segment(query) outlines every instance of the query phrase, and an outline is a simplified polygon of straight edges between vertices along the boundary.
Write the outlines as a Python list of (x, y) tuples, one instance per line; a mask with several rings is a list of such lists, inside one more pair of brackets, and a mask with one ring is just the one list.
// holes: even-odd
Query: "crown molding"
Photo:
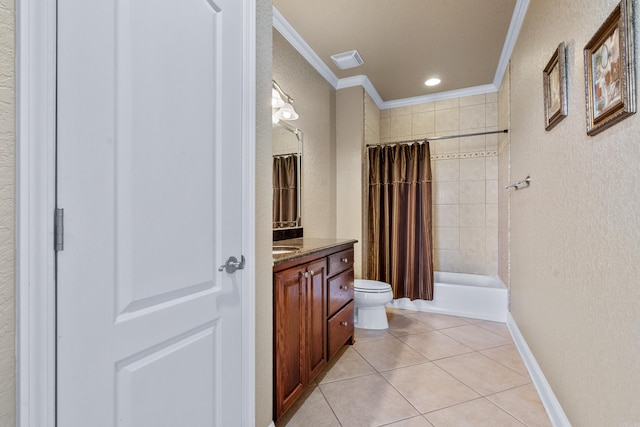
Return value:
[(530, 0), (517, 0), (514, 11), (493, 82), (489, 84), (420, 96), (384, 101), (366, 75), (360, 75), (339, 79), (295, 30), (273, 5), (273, 26), (309, 63), (333, 88), (337, 90), (361, 85), (374, 101), (379, 109), (388, 109), (462, 97), (497, 92), (500, 86), (523, 22)]
[(503, 78), (514, 48), (527, 11), (530, 0), (517, 0), (514, 10), (501, 55), (496, 71), (493, 82), (493, 84), (496, 88), (500, 87)]
[(380, 109), (386, 109), (395, 108), (419, 104), (444, 100), (483, 94), (497, 92), (498, 88), (492, 84), (478, 86), (431, 94), (383, 102), (382, 106), (378, 105)]
[(320, 58), (299, 34), (295, 30), (273, 5), (273, 27), (294, 47), (325, 80), (335, 88), (337, 87), (339, 79)]

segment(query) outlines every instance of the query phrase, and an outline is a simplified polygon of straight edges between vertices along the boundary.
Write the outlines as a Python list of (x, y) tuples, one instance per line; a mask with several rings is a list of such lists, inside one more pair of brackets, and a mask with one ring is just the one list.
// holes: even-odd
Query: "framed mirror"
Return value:
[(282, 121), (272, 125), (273, 167), (273, 229), (277, 230), (297, 228), (302, 228), (301, 209), (302, 193), (301, 184), (302, 149), (303, 134), (301, 130)]

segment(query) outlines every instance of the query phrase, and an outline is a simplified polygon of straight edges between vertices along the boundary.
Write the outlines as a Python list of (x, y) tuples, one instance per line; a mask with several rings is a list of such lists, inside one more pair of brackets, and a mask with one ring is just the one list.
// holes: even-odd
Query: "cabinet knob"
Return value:
[(305, 271), (306, 272), (301, 273), (301, 276), (305, 278), (308, 278), (309, 277), (309, 273)]
[(345, 258), (341, 258), (341, 262), (344, 263), (348, 263), (348, 258), (344, 257)]
[(315, 273), (314, 270), (310, 270), (309, 272), (312, 277)]
[(342, 326), (346, 326), (345, 327), (349, 324), (348, 323), (347, 321), (344, 321), (340, 322), (341, 327)]
[(341, 285), (340, 288), (342, 290), (347, 290), (350, 288), (346, 285)]

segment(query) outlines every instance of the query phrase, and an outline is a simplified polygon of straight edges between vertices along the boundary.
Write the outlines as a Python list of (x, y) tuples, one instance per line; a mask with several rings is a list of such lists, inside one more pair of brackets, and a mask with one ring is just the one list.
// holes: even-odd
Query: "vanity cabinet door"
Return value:
[(292, 405), (305, 389), (308, 381), (308, 371), (306, 367), (305, 330), (307, 325), (305, 300), (306, 296), (306, 281), (305, 277), (306, 265), (285, 270), (274, 274), (274, 298), (275, 304), (274, 323), (275, 345), (274, 352), (276, 376), (275, 381), (275, 395), (276, 418)]
[(324, 258), (308, 265), (307, 270), (308, 273), (306, 298), (307, 302), (307, 326), (306, 331), (308, 363), (308, 377), (310, 382), (316, 376), (325, 365), (327, 360), (326, 331), (326, 261)]

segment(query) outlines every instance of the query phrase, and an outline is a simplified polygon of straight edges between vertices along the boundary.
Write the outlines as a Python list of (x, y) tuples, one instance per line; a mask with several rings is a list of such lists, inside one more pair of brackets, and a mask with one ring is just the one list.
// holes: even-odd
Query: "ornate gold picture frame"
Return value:
[(622, 0), (616, 7), (587, 44), (584, 49), (586, 105), (587, 134), (591, 136), (595, 135), (630, 116), (636, 112), (635, 37), (633, 0)]

